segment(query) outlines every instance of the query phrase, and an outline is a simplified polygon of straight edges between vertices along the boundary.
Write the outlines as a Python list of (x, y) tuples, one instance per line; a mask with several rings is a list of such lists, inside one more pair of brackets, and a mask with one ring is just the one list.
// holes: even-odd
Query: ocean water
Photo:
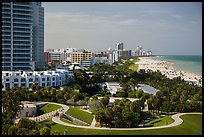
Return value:
[(169, 61), (173, 63), (174, 63), (173, 66), (176, 70), (181, 71), (191, 72), (196, 74), (200, 76), (202, 76), (202, 55), (159, 55), (161, 56), (156, 56), (155, 58), (160, 60)]

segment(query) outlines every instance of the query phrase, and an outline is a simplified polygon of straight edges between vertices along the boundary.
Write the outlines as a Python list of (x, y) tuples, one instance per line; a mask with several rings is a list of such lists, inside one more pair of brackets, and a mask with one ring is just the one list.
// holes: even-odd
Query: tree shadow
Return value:
[(159, 120), (155, 121), (151, 123), (152, 125), (161, 121), (162, 120)]
[(40, 109), (37, 109), (37, 116), (44, 114), (44, 111)]

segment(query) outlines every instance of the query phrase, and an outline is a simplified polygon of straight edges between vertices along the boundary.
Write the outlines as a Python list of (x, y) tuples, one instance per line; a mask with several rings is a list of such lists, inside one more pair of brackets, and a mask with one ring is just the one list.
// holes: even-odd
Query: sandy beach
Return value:
[[(138, 64), (139, 66), (138, 65), (138, 70), (142, 69), (146, 70), (150, 69), (149, 70), (155, 71), (160, 70), (162, 74), (166, 75), (167, 77), (171, 79), (175, 77), (179, 77), (179, 76), (186, 81), (193, 82), (196, 84), (198, 84), (198, 81), (201, 80), (202, 80), (202, 76), (199, 76), (193, 73), (184, 71), (178, 71), (173, 67), (173, 63), (171, 62), (160, 60), (153, 59), (153, 57), (139, 57), (140, 61), (139, 61), (134, 64)], [(201, 84), (198, 85), (202, 86), (202, 82)]]

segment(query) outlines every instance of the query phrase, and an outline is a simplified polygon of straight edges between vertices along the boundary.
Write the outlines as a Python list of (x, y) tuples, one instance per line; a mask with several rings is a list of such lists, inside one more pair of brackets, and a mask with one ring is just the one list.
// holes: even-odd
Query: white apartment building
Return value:
[(60, 86), (64, 85), (68, 83), (68, 76), (69, 78), (68, 72), (67, 70), (59, 69), (55, 69), (57, 70), (41, 71), (2, 71), (2, 84), (4, 89), (7, 87), (11, 88), (10, 89), (15, 87), (18, 86), (24, 88), (30, 88), (33, 83), (36, 82), (40, 87), (53, 86)]

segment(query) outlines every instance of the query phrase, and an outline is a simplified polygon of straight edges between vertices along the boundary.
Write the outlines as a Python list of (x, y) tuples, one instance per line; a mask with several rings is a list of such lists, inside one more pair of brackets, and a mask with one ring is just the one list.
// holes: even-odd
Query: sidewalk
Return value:
[(170, 127), (177, 126), (183, 123), (183, 121), (180, 117), (181, 115), (190, 114), (203, 114), (201, 113), (179, 113), (172, 116), (172, 117), (174, 120), (175, 121), (171, 124), (163, 126), (153, 127), (137, 128), (112, 128), (100, 127), (102, 128), (98, 127), (93, 127), (94, 123), (94, 119), (92, 122), (91, 126), (82, 126), (70, 124), (66, 123), (62, 121), (61, 121), (59, 117), (54, 117), (53, 116), (52, 121), (58, 124), (60, 124), (66, 126), (81, 128), (92, 129), (108, 130), (144, 130), (157, 129), (166, 128)]

